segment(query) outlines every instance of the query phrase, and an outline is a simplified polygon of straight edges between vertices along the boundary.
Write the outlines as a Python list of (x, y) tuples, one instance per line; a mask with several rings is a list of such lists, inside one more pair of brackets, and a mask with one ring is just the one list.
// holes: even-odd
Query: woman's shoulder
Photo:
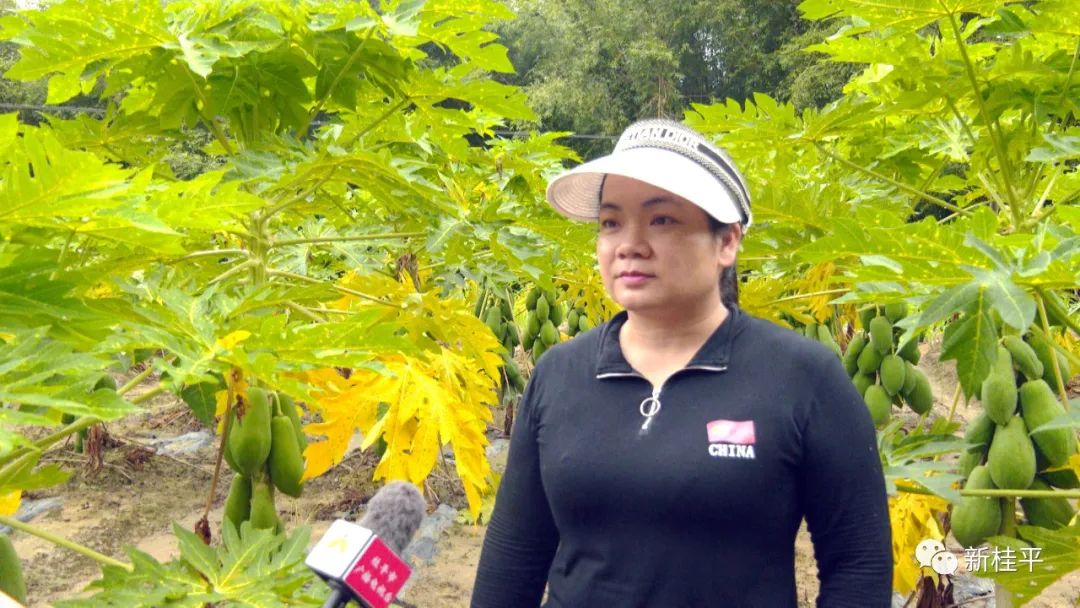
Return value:
[(739, 348), (769, 360), (776, 364), (792, 364), (812, 370), (818, 370), (832, 359), (836, 359), (839, 364), (839, 358), (836, 353), (817, 340), (813, 340), (794, 330), (782, 326), (770, 320), (752, 315), (744, 312), (744, 329), (739, 335)]

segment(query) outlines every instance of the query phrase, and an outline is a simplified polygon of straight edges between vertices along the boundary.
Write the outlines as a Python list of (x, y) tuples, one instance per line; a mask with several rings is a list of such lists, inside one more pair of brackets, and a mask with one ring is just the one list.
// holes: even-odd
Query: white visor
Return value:
[(596, 220), (604, 176), (611, 174), (637, 179), (672, 193), (697, 205), (718, 221), (725, 224), (742, 223), (745, 231), (751, 221), (749, 197), (745, 182), (727, 155), (707, 142), (702, 136), (677, 122), (665, 120), (646, 120), (633, 124), (625, 131), (611, 154), (585, 163), (561, 174), (551, 181), (547, 189), (547, 200), (561, 214), (571, 219), (582, 221)]

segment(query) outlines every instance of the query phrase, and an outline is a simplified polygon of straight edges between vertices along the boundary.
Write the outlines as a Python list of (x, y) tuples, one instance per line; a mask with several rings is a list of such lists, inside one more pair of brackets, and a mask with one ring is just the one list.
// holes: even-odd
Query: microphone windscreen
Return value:
[(373, 532), (396, 554), (400, 556), (409, 544), (420, 525), (426, 513), (426, 502), (417, 488), (409, 482), (396, 481), (387, 484), (376, 493), (368, 503), (366, 513), (358, 523)]

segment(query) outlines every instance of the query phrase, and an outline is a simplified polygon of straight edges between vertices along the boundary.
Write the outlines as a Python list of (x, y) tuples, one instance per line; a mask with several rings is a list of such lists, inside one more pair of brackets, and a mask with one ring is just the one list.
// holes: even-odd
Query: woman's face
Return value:
[[(629, 311), (665, 310), (685, 312), (692, 309), (716, 306), (720, 300), (718, 282), (722, 269), (734, 263), (741, 234), (741, 226), (733, 225), (727, 237), (714, 236), (710, 229), (707, 214), (696, 205), (667, 191), (635, 179), (609, 174), (604, 183), (598, 220), (597, 255), (602, 279), (609, 294), (617, 303)], [(628, 272), (642, 273), (644, 277), (624, 276)]]

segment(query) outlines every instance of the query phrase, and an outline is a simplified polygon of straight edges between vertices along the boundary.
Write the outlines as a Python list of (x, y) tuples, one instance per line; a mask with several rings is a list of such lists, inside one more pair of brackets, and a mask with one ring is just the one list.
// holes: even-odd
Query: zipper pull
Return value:
[(647, 434), (649, 426), (654, 416), (658, 413), (661, 408), (661, 403), (659, 399), (660, 389), (658, 386), (653, 391), (651, 396), (643, 400), (639, 406), (639, 411), (645, 418), (638, 435), (641, 436)]

